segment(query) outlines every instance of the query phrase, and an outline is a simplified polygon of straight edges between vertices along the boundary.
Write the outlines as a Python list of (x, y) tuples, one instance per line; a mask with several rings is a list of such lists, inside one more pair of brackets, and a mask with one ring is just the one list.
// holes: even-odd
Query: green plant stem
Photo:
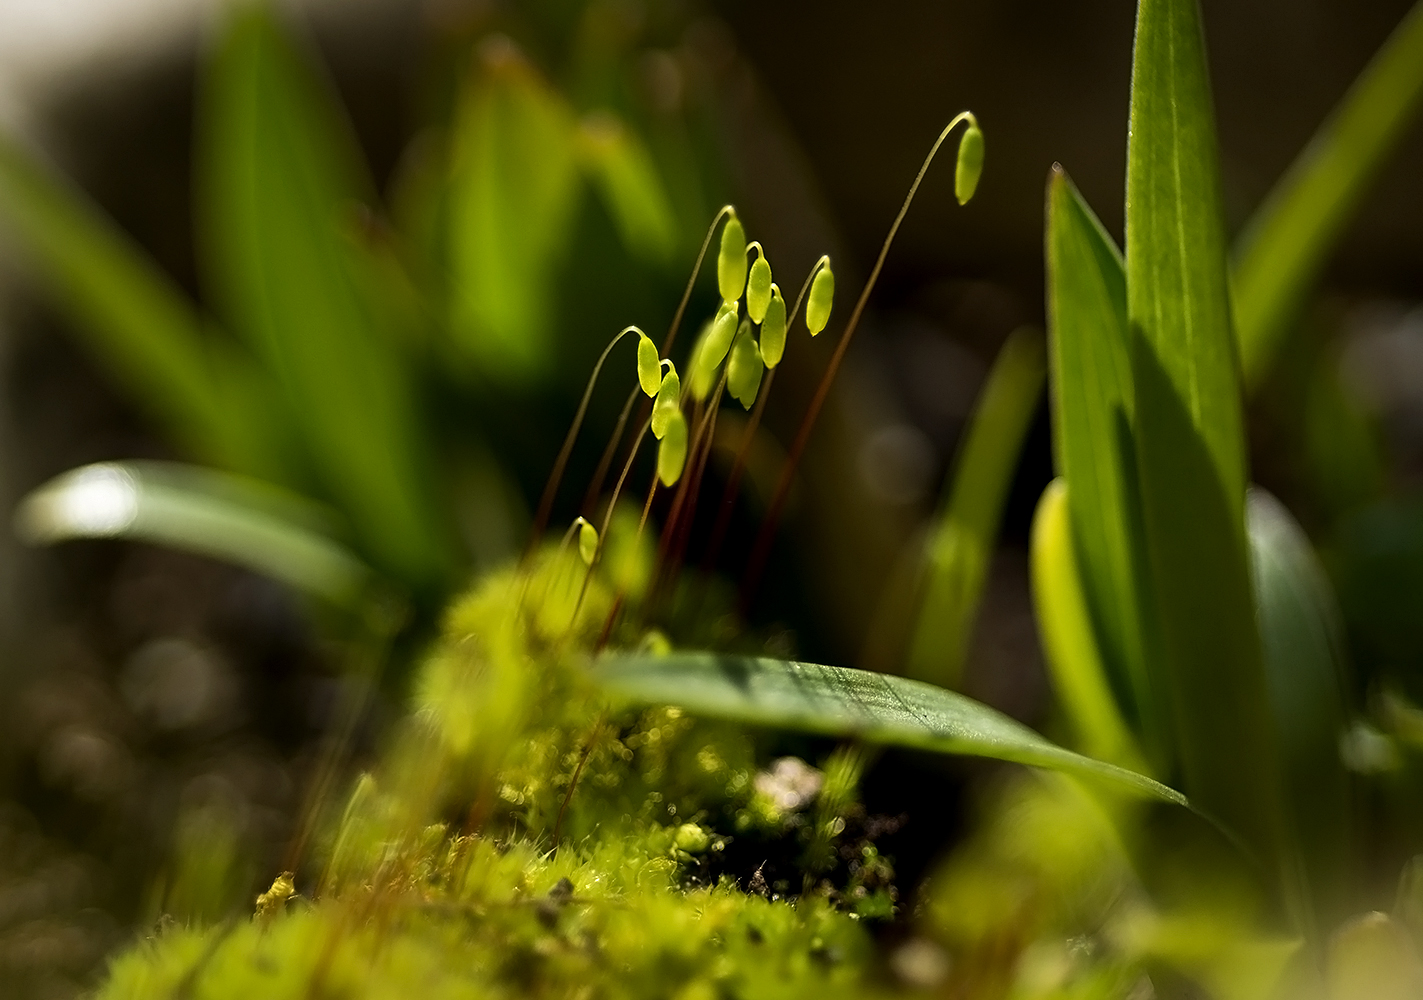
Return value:
[(803, 419), (758, 535), (743, 579), (739, 604), (744, 615), (757, 589), (795, 472), (849, 345), (857, 328), (868, 299), (879, 277), (889, 250), (923, 179), (941, 146), (960, 122), (977, 123), (971, 112), (965, 111), (956, 116), (941, 132), (932, 146), (911, 186), (901, 207), (890, 228), (874, 266), (848, 321), (815, 394)]
[(618, 333), (609, 343), (600, 356), (591, 373), (578, 408), (543, 491), (523, 558), (525, 565), (540, 541), (550, 515), (552, 505), (578, 433), (581, 428), (593, 391), (602, 368), (614, 347), (629, 333), (641, 331), (635, 326), (628, 326)]

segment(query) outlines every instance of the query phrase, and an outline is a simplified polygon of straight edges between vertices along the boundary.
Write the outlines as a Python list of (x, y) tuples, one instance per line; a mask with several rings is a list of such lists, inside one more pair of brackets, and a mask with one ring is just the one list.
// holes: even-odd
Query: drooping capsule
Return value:
[(659, 445), (657, 460), (657, 475), (662, 484), (669, 487), (675, 485), (682, 473), (686, 460), (688, 437), (687, 423), (681, 411), (677, 410), (671, 416)]
[(697, 367), (699, 371), (714, 372), (727, 355), (737, 329), (739, 310), (738, 304), (734, 302), (723, 302), (713, 322), (710, 333), (704, 342), (697, 358)]
[(977, 124), (971, 121), (960, 141), (955, 172), (955, 194), (960, 205), (965, 205), (973, 197), (983, 169), (985, 150), (984, 137)]
[(731, 350), (728, 363), (727, 386), (733, 397), (741, 403), (744, 409), (749, 410), (754, 403), (761, 381), (764, 367), (760, 350), (752, 333), (751, 323), (748, 318), (742, 322)]
[(582, 522), (579, 530), (578, 545), (579, 554), (585, 565), (591, 566), (597, 554), (599, 541), (598, 532), (592, 524), (580, 518)]
[(746, 291), (747, 312), (753, 322), (759, 324), (763, 323), (771, 296), (772, 272), (764, 253), (758, 253), (757, 259), (751, 266)]
[(705, 401), (711, 390), (716, 367), (705, 367), (700, 363), (714, 326), (714, 321), (708, 320), (703, 326), (694, 345), (689, 360), (689, 378), (688, 389), (693, 399), (699, 403)]
[(656, 346), (649, 337), (639, 331), (636, 363), (639, 383), (642, 390), (648, 397), (656, 396), (661, 383), (661, 372), (659, 354)]
[(760, 347), (763, 362), (766, 368), (775, 368), (780, 362), (784, 354), (787, 327), (786, 304), (777, 285), (773, 282), (770, 289), (770, 300), (761, 326)]
[(675, 368), (671, 368), (663, 379), (654, 404), (651, 420), (651, 431), (658, 440), (663, 438), (672, 414), (680, 411), (680, 379)]
[(806, 306), (805, 322), (810, 333), (813, 337), (823, 330), (828, 322), (833, 302), (835, 282), (833, 272), (828, 261), (817, 273), (812, 283)]
[(740, 299), (747, 281), (746, 242), (743, 226), (733, 213), (723, 227), (717, 266), (719, 290), (724, 301), (734, 302)]

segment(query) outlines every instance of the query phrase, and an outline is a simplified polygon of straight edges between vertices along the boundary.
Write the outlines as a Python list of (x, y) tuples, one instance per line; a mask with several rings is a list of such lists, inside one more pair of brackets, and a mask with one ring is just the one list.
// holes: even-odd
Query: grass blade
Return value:
[(707, 653), (684, 653), (661, 656), (614, 655), (597, 662), (594, 675), (613, 695), (639, 703), (676, 705), (696, 714), (943, 753), (991, 758), (1061, 771), (1138, 796), (1185, 805), (1185, 797), (1143, 775), (1063, 749), (997, 711), (954, 692), (914, 680), (860, 670), (778, 660)]
[[(1063, 541), (1076, 549), (1081, 583), (1104, 663), (1118, 693), (1145, 733), (1158, 735), (1164, 730), (1161, 692), (1154, 690), (1147, 662), (1147, 610), (1150, 606), (1133, 435), (1134, 393), (1127, 319), (1126, 277), (1120, 252), (1062, 169), (1055, 166), (1048, 181), (1046, 247), (1050, 366), (1056, 465), (1075, 498), (1068, 505), (1073, 538)], [(1153, 756), (1162, 757), (1162, 746), (1152, 746)]]
[(21, 536), (32, 543), (47, 544), (75, 538), (123, 538), (152, 542), (228, 561), (281, 580), (302, 591), (344, 606), (355, 604), (371, 574), (357, 558), (322, 532), (320, 507), (260, 482), (191, 466), (154, 462), (90, 464), (59, 476), (27, 495), (17, 510), (16, 525)]
[(1423, 104), (1423, 2), (1409, 12), (1264, 202), (1236, 243), (1234, 276), (1235, 314), (1244, 377), (1248, 387), (1256, 387), (1267, 374), (1304, 299), (1348, 220)]
[(1351, 794), (1338, 749), (1345, 722), (1343, 694), (1347, 687), (1339, 612), (1328, 580), (1303, 531), (1280, 502), (1258, 486), (1248, 493), (1248, 525), (1261, 631), (1292, 828), (1324, 927), (1346, 915), (1344, 894), (1349, 858)]
[(360, 202), (372, 198), (359, 153), (333, 99), (266, 10), (254, 7), (234, 13), (213, 60), (206, 88), (199, 178), (210, 276), (238, 331), (248, 338), (283, 387), (289, 419), (295, 424), (323, 491), (345, 510), (365, 550), (386, 571), (420, 588), (440, 580), (446, 558), (420, 448), (407, 374), (396, 350), (397, 335), (381, 325), (368, 265), (348, 234)]
[(951, 688), (959, 684), (990, 561), (996, 543), (1003, 507), (1022, 445), (1038, 403), (1045, 376), (1045, 355), (1041, 334), (1029, 328), (1021, 328), (1009, 336), (991, 370), (955, 466), (949, 496), (929, 542), (923, 596), (908, 655), (907, 674)]
[(579, 132), (579, 146), (587, 169), (619, 229), (623, 243), (633, 252), (655, 264), (664, 265), (671, 260), (678, 238), (677, 223), (657, 167), (641, 138), (619, 119), (606, 112), (586, 118)]
[(1074, 550), (1067, 481), (1060, 478), (1049, 484), (1039, 502), (1032, 526), (1031, 561), (1035, 613), (1049, 671), (1059, 699), (1086, 754), (1140, 771), (1142, 758), (1119, 711), (1097, 643)]
[(1162, 663), (1170, 693), (1176, 744), (1187, 788), (1200, 808), (1234, 830), (1265, 859), (1279, 859), (1280, 816), (1269, 698), (1256, 623), (1245, 534), (1245, 456), (1242, 407), (1234, 351), (1214, 123), (1201, 23), (1196, 0), (1144, 0), (1139, 4), (1132, 88), (1126, 212), (1126, 274), (1132, 345), (1136, 446), (1146, 538), (1162, 642)]
[(450, 202), (451, 327), (460, 345), (491, 376), (529, 380), (546, 373), (553, 360), (554, 284), (558, 254), (566, 244), (578, 190), (575, 124), (570, 110), (508, 41), (487, 44), (457, 112), (452, 152)]
[(0, 214), (40, 268), (56, 303), (70, 318), (77, 332), (132, 395), (190, 454), (226, 467), (276, 477), (282, 466), (279, 448), (260, 420), (249, 419), (268, 409), (273, 392), (257, 369), (231, 345), (205, 333), (199, 314), (187, 298), (151, 260), (79, 193), (48, 173), (8, 138), (0, 135)]

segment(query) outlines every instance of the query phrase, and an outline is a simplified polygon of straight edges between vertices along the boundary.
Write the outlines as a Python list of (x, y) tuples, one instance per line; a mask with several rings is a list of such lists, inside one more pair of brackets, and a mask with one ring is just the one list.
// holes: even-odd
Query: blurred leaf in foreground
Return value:
[(605, 111), (586, 117), (579, 128), (579, 148), (589, 173), (617, 224), (624, 244), (644, 258), (657, 265), (669, 263), (676, 246), (677, 234), (676, 221), (655, 163), (641, 139), (616, 117)]

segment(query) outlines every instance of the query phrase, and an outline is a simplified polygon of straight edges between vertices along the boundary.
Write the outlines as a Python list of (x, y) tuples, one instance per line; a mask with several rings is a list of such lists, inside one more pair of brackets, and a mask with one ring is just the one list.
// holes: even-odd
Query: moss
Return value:
[[(547, 556), (527, 579), (512, 570), (491, 576), (449, 609), (443, 635), (422, 664), (410, 708), (377, 768), (357, 779), (329, 824), (322, 848), (297, 876), (295, 897), (282, 876), (258, 904), (262, 916), (215, 925), (171, 926), (114, 960), (104, 1000), (177, 995), (196, 997), (446, 997), (531, 995), (684, 998), (872, 995), (873, 947), (862, 917), (893, 914), (892, 869), (867, 845), (841, 845), (847, 822), (857, 815), (858, 756), (838, 752), (820, 773), (798, 763), (821, 794), (774, 803), (767, 798), (764, 752), (739, 728), (691, 719), (675, 709), (628, 710), (606, 705), (586, 678), (586, 652), (612, 602), (596, 578), (580, 604), (581, 565)], [(800, 857), (804, 876), (796, 895), (774, 894), (751, 861), (760, 854)], [(842, 852), (854, 855), (841, 889), (822, 877), (839, 865)]]

